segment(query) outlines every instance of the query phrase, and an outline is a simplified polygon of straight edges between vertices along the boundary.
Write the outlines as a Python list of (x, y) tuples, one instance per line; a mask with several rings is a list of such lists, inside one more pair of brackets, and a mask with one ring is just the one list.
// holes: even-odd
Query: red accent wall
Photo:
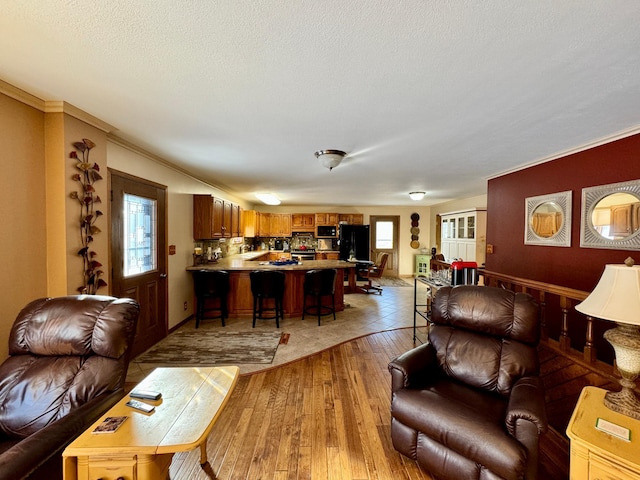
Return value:
[[(640, 133), (632, 136), (488, 181), (487, 210), (487, 244), (494, 245), (494, 253), (486, 256), (486, 269), (492, 271), (588, 291), (593, 289), (607, 263), (622, 263), (629, 255), (640, 264), (640, 251), (580, 248), (580, 223), (582, 188), (640, 179)], [(524, 245), (525, 221), (525, 198), (560, 192), (572, 190), (571, 247)]]

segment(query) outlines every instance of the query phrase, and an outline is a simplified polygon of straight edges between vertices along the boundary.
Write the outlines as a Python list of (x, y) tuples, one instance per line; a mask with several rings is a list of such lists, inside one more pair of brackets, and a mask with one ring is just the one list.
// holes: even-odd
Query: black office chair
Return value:
[[(196, 328), (198, 328), (202, 320), (206, 318), (210, 319), (221, 318), (222, 326), (225, 326), (225, 320), (228, 316), (227, 302), (227, 298), (229, 291), (229, 272), (223, 271), (199, 270), (201, 271), (193, 271), (194, 287), (197, 305), (196, 312)], [(217, 306), (206, 305), (208, 300), (214, 300), (218, 299)], [(205, 316), (207, 312), (219, 312), (219, 315)]]
[[(275, 319), (277, 328), (279, 328), (279, 319), (283, 319), (283, 302), (285, 283), (285, 273), (281, 271), (273, 271), (258, 270), (250, 272), (251, 289), (253, 296), (253, 327), (255, 328), (257, 319), (269, 320), (270, 319)], [(273, 299), (273, 307), (264, 307), (264, 299)], [(267, 317), (263, 316), (265, 311), (273, 311), (275, 316)]]
[[(321, 326), (321, 316), (331, 314), (332, 312), (334, 320), (336, 319), (335, 310), (335, 282), (337, 274), (337, 269), (321, 269), (317, 270), (310, 270), (305, 275), (303, 290), (304, 290), (303, 309), (302, 320), (306, 313), (317, 315), (318, 319), (318, 325)], [(322, 305), (322, 297), (331, 295), (332, 301), (332, 306)], [(315, 305), (307, 307), (306, 302), (307, 296), (314, 296), (316, 301)]]

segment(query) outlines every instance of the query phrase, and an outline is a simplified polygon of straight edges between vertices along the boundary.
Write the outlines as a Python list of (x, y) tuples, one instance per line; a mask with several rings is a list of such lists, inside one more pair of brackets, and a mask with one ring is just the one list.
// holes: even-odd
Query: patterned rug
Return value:
[(382, 286), (395, 287), (413, 287), (413, 279), (404, 280), (404, 278), (394, 277), (384, 277), (384, 276), (378, 279), (374, 279), (372, 283), (375, 285), (378, 284)]
[(201, 330), (179, 331), (173, 333), (133, 360), (136, 363), (163, 364), (174, 366), (209, 365), (209, 366), (247, 364), (271, 364), (283, 334), (279, 332), (213, 332)]

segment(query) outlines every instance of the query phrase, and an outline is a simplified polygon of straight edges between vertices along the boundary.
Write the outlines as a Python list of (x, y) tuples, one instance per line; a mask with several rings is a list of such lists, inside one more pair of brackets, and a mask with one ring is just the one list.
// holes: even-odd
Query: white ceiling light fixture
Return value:
[(330, 150), (322, 150), (315, 152), (315, 155), (323, 166), (329, 169), (330, 171), (341, 163), (342, 159), (347, 155), (345, 152), (338, 150)]
[(426, 192), (422, 191), (415, 191), (409, 193), (410, 198), (415, 201), (419, 201), (420, 200), (425, 196)]
[(268, 205), (279, 205), (281, 202), (279, 198), (274, 194), (272, 193), (256, 193), (255, 196), (264, 203)]

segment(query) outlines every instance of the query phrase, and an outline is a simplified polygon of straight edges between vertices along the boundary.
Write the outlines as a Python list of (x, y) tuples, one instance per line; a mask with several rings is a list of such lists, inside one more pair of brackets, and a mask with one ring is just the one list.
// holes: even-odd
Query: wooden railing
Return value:
[[(518, 291), (532, 294), (537, 300), (540, 306), (540, 310), (543, 341), (550, 342), (547, 326), (547, 304), (550, 296), (558, 296), (561, 314), (559, 338), (557, 340), (557, 347), (563, 352), (575, 354), (576, 350), (571, 348), (571, 338), (569, 330), (569, 315), (572, 308), (588, 296), (589, 292), (569, 288), (565, 287), (480, 269), (479, 273), (480, 281), (483, 285), (502, 287), (513, 291)], [(601, 363), (597, 359), (594, 338), (594, 323), (602, 321), (589, 316), (581, 316), (586, 321), (586, 333), (581, 354), (582, 360), (586, 363), (603, 370)], [(609, 368), (603, 368), (608, 371), (611, 373)]]

